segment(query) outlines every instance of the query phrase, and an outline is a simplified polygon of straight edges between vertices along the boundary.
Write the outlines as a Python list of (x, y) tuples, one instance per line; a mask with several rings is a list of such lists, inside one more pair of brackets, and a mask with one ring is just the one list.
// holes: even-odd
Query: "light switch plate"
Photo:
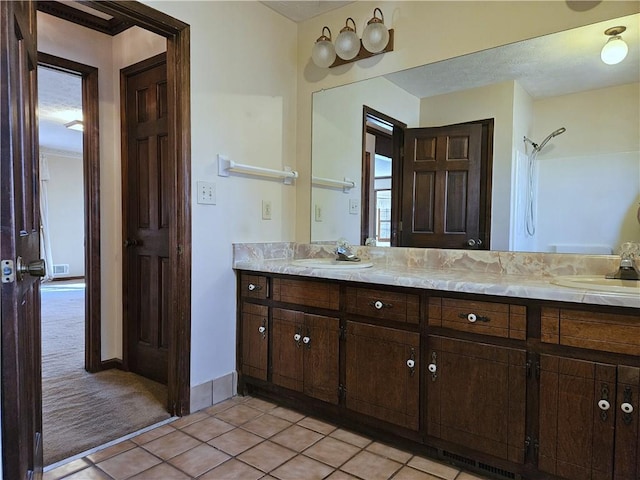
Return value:
[(356, 215), (360, 213), (360, 203), (358, 199), (350, 199), (349, 202), (349, 213), (353, 215)]
[(314, 208), (315, 212), (315, 221), (318, 222), (322, 222), (323, 220), (323, 213), (322, 208), (321, 206), (316, 204)]
[(262, 203), (262, 219), (265, 220), (271, 220), (272, 216), (272, 206), (271, 201), (267, 200), (263, 200)]
[(216, 184), (211, 182), (197, 181), (197, 203), (201, 204), (216, 205)]

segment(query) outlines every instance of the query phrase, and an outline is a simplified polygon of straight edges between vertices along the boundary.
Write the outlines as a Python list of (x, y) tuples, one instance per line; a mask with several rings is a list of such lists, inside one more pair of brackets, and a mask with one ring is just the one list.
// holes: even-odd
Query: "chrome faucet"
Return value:
[(336, 260), (341, 261), (359, 262), (360, 258), (353, 253), (349, 244), (345, 239), (338, 240), (335, 252), (337, 256)]
[(640, 280), (640, 271), (635, 263), (636, 256), (633, 251), (623, 250), (621, 253), (621, 258), (618, 270), (609, 274), (605, 275), (605, 278), (611, 279), (634, 280)]

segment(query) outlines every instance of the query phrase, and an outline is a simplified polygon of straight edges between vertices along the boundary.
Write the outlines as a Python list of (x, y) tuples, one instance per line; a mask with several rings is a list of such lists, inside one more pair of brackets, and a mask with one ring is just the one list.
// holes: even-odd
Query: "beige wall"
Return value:
[[(557, 1), (467, 2), (443, 1), (417, 1), (377, 2), (359, 1), (299, 24), (298, 31), (298, 138), (297, 150), (298, 168), (304, 180), (310, 176), (311, 129), (311, 95), (315, 91), (445, 59), (505, 44), (638, 12), (639, 2), (624, 2), (606, 1), (593, 4), (593, 8), (585, 11), (571, 10), (572, 2)], [(332, 69), (319, 69), (310, 62), (311, 47), (320, 34), (323, 26), (327, 25), (336, 36), (348, 16), (353, 17), (360, 32), (371, 16), (375, 7), (380, 7), (384, 14), (386, 25), (395, 29), (395, 43), (394, 52)], [(302, 241), (309, 240), (310, 204), (309, 184), (301, 181), (297, 189), (297, 208), (296, 239)]]
[(69, 274), (55, 277), (71, 276), (78, 277), (84, 276), (84, 242), (83, 173), (82, 156), (73, 154), (56, 153), (41, 151), (46, 160), (48, 166), (49, 176), (47, 183), (48, 213), (48, 220), (53, 264), (69, 264)]

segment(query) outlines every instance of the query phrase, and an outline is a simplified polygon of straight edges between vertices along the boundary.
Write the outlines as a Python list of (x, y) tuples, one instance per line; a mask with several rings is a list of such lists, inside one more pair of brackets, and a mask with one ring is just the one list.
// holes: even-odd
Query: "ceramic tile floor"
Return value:
[(376, 480), (484, 480), (483, 478), (391, 447), (266, 401), (251, 397), (235, 397), (209, 408), (181, 418), (46, 472), (43, 480), (181, 480), (185, 479), (218, 480), (230, 479), (247, 480), (269, 479), (290, 480), (348, 480), (353, 479)]

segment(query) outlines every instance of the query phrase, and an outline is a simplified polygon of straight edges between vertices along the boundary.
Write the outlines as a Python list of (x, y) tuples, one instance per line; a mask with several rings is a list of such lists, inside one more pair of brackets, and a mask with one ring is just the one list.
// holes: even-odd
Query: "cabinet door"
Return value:
[(440, 336), (429, 336), (428, 358), (425, 363), (430, 364), (427, 376), (427, 431), (428, 435), (514, 462), (524, 463), (526, 374), (526, 352), (522, 350), (464, 341)]
[(640, 410), (640, 368), (624, 366), (618, 366), (618, 380), (616, 400), (616, 414), (614, 474), (614, 480), (640, 479), (640, 422), (639, 418)]
[(268, 315), (268, 307), (246, 303), (242, 303), (242, 374), (267, 381), (267, 363), (268, 329), (267, 325)]
[(291, 310), (274, 308), (272, 315), (272, 382), (277, 385), (301, 392), (303, 391), (303, 355), (302, 340), (304, 336), (304, 313)]
[(540, 355), (540, 407), (539, 414), (540, 428), (538, 469), (568, 479), (611, 479), (613, 474), (614, 435), (616, 411), (616, 366), (547, 355)]
[[(418, 431), (419, 426), (419, 355), (420, 335), (416, 333), (366, 324), (347, 322), (346, 347), (346, 406), (350, 409), (410, 429)], [(413, 360), (413, 368), (408, 367), (407, 360)]]
[(303, 362), (304, 366), (303, 381), (305, 394), (330, 403), (337, 404), (339, 399), (338, 393), (339, 379), (339, 319), (324, 316), (305, 314), (305, 329), (304, 333), (310, 341), (303, 346), (304, 354)]

